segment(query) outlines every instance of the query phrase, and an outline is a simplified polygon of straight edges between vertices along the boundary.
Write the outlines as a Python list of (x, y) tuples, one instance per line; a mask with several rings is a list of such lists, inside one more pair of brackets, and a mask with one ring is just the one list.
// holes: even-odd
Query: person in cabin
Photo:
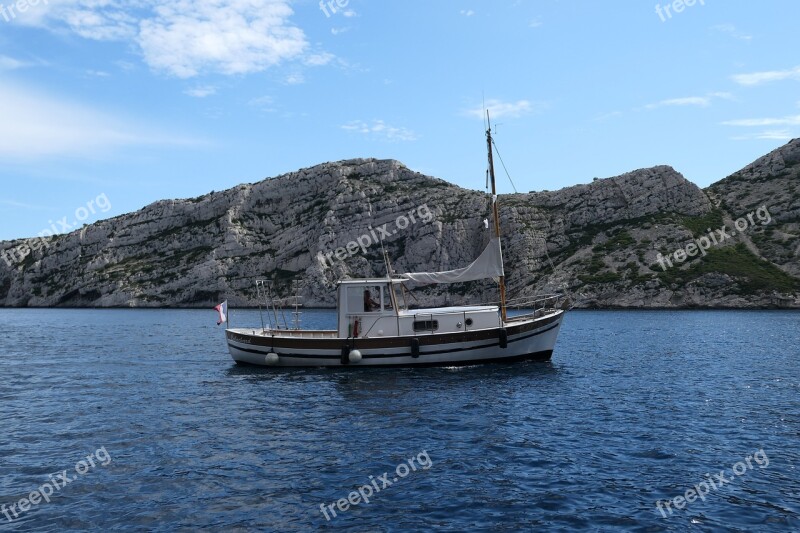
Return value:
[(364, 292), (364, 312), (372, 312), (380, 309), (380, 304), (372, 299), (370, 291), (367, 288)]

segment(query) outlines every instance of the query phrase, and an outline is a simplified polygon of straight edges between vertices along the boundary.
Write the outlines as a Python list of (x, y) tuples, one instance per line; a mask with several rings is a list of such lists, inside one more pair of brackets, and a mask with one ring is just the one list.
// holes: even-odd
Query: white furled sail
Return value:
[(438, 284), (462, 282), (491, 278), (496, 279), (504, 275), (500, 238), (496, 237), (491, 239), (488, 245), (476, 260), (466, 267), (448, 271), (428, 273), (407, 273), (403, 275), (415, 282), (423, 284)]

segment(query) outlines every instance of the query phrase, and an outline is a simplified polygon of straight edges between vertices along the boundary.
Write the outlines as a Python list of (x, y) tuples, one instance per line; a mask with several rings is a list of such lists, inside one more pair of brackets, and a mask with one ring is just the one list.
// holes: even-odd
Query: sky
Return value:
[(215, 0), (0, 0), (0, 240), (34, 236), (45, 230), (61, 233), (104, 218), (137, 210), (157, 200), (193, 197), (330, 161), (364, 157), (398, 159), (412, 169), (471, 189), (484, 190), (486, 161), (483, 108), (492, 113), (497, 145), (514, 185), (498, 164), (499, 192), (553, 190), (664, 163), (704, 188), (800, 135), (800, 4), (795, 0), (678, 0), (674, 2), (562, 0)]

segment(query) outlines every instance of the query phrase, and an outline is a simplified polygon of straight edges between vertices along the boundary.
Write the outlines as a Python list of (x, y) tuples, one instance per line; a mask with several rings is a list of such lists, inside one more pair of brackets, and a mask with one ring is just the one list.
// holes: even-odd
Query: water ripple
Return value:
[[(347, 531), (521, 531), (623, 530), (628, 531), (800, 531), (800, 314), (789, 312), (573, 312), (567, 318), (552, 362), (454, 369), (333, 371), (315, 369), (294, 371), (237, 367), (230, 361), (213, 311), (99, 310), (0, 310), (5, 335), (0, 340), (0, 435), (0, 505), (11, 506), (48, 481), (48, 474), (68, 469), (102, 446), (113, 462), (92, 469), (10, 523), (0, 513), (0, 531), (217, 531), (305, 531), (329, 528)], [(673, 498), (763, 448), (770, 461), (765, 469), (756, 464), (729, 484), (662, 518), (655, 502)], [(418, 469), (328, 522), (320, 510), (377, 478), (425, 451), (433, 466)], [(307, 311), (308, 327), (331, 327), (335, 318), (329, 311)], [(255, 312), (235, 311), (237, 324), (259, 323)]]

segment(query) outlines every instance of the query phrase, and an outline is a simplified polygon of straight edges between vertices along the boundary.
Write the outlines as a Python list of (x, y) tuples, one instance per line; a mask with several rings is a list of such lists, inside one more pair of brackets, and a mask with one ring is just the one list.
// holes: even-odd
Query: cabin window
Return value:
[(413, 328), (415, 332), (431, 331), (435, 331), (439, 329), (438, 321), (434, 320), (422, 320), (418, 321), (413, 321)]
[(392, 309), (392, 304), (389, 291), (389, 287), (385, 285), (355, 284), (346, 288), (346, 308), (348, 314), (377, 313), (384, 312)]
[(363, 288), (363, 312), (380, 312), (382, 309), (382, 299), (383, 301), (382, 287), (376, 286), (371, 286)]

